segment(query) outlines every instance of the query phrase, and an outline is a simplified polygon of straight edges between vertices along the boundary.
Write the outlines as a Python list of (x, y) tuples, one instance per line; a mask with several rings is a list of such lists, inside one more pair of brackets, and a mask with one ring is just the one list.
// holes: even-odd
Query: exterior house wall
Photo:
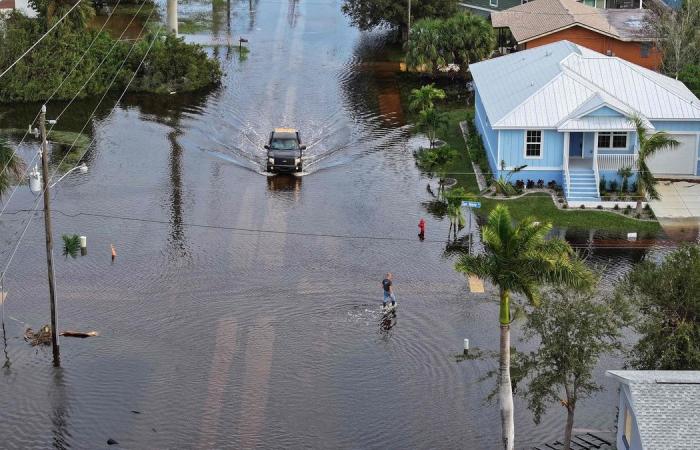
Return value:
[[(675, 121), (652, 121), (652, 125), (656, 128), (656, 131), (665, 131), (669, 133), (675, 133), (682, 134), (686, 133), (691, 134), (700, 134), (700, 121), (689, 121), (685, 122)], [(700, 176), (700, 140), (699, 138), (697, 151), (698, 159), (695, 175)]]
[(470, 12), (477, 13), (481, 15), (484, 15), (490, 11), (499, 11), (511, 8), (521, 4), (521, 0), (463, 0), (458, 2), (458, 4), (461, 8), (465, 8)]
[(486, 150), (488, 159), (493, 173), (497, 176), (498, 170), (500, 169), (498, 159), (498, 134), (492, 129), (483, 105), (478, 89), (475, 94), (475, 125), (477, 130), (482, 137), (482, 141)]
[(15, 8), (15, 0), (0, 0), (0, 11), (7, 9), (9, 10)]
[(623, 440), (623, 435), (625, 428), (625, 418), (624, 411), (627, 410), (634, 414), (629, 397), (629, 388), (624, 385), (620, 386), (617, 432), (617, 448), (621, 450), (643, 450), (643, 449), (636, 421), (633, 417), (632, 424), (632, 442), (627, 445)]
[(564, 135), (554, 130), (543, 130), (542, 154), (540, 158), (525, 158), (525, 138), (526, 130), (499, 130), (499, 136), (501, 160), (505, 161), (506, 171), (511, 170), (515, 167), (527, 165), (523, 170), (511, 175), (511, 181), (521, 180), (526, 182), (529, 178), (534, 181), (541, 179), (546, 183), (553, 180), (561, 185), (563, 177), (562, 169), (563, 159)]
[(662, 59), (660, 51), (650, 42), (651, 47), (647, 57), (642, 56), (642, 42), (633, 42), (621, 41), (582, 27), (576, 26), (537, 38), (527, 42), (522, 45), (524, 49), (537, 47), (563, 40), (567, 40), (606, 55), (609, 50), (614, 55), (638, 65), (654, 70), (658, 70)]

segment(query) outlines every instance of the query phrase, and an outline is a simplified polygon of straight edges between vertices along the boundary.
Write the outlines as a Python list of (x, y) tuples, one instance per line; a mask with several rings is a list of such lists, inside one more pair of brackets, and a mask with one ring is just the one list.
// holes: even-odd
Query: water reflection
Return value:
[(49, 400), (51, 411), (52, 435), (52, 444), (55, 449), (66, 449), (71, 447), (70, 442), (71, 434), (69, 430), (69, 403), (64, 376), (63, 368), (54, 368), (51, 384), (49, 386)]
[(268, 190), (274, 194), (272, 195), (280, 195), (280, 193), (287, 198), (291, 198), (296, 201), (300, 198), (303, 177), (287, 174), (281, 174), (267, 177), (267, 182)]

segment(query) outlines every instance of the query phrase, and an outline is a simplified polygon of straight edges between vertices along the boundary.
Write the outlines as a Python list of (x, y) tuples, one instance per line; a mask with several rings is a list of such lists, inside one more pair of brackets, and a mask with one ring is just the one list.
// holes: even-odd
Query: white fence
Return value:
[(629, 167), (636, 171), (637, 159), (637, 153), (627, 154), (601, 154), (599, 153), (597, 157), (598, 171), (616, 171), (625, 167)]

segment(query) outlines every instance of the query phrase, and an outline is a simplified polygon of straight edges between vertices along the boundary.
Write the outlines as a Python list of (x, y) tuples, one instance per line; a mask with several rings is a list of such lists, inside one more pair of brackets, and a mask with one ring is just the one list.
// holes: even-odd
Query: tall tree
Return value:
[[(353, 25), (364, 31), (381, 26), (389, 26), (399, 29), (402, 40), (406, 40), (408, 36), (408, 0), (343, 0), (342, 11), (350, 18)], [(457, 10), (457, 0), (411, 0), (411, 23), (423, 18), (437, 17), (451, 17)]]
[(534, 417), (535, 423), (539, 424), (542, 415), (551, 403), (559, 403), (566, 409), (567, 417), (564, 435), (564, 450), (570, 449), (576, 406), (579, 401), (604, 388), (594, 381), (592, 373), (601, 356), (621, 349), (621, 329), (627, 324), (628, 312), (625, 301), (602, 301), (589, 294), (562, 289), (555, 289), (543, 296), (541, 304), (530, 313), (524, 328), (524, 341), (538, 340), (539, 344), (536, 351), (528, 353), (516, 353), (514, 360), (514, 385), (527, 382), (527, 389), (522, 390)]
[(19, 181), (23, 173), (25, 166), (24, 161), (16, 154), (2, 137), (0, 137), (0, 199), (8, 189), (15, 183)]
[(593, 285), (594, 279), (592, 274), (565, 241), (556, 238), (546, 239), (552, 227), (550, 223), (536, 223), (533, 218), (527, 218), (515, 225), (506, 206), (498, 205), (489, 215), (487, 224), (482, 227), (482, 238), (485, 248), (485, 253), (477, 255), (463, 255), (455, 267), (458, 271), (490, 280), (499, 290), (499, 301), (500, 349), (498, 378), (499, 392), (498, 396), (501, 413), (503, 447), (507, 450), (512, 450), (514, 445), (513, 399), (510, 371), (511, 356), (510, 351), (511, 298), (513, 294), (523, 295), (531, 305), (539, 305), (541, 285), (550, 283), (578, 289), (586, 289)]
[(700, 247), (687, 245), (677, 249), (660, 262), (647, 260), (635, 266), (623, 281), (617, 291), (618, 296), (630, 302), (639, 316), (632, 322), (636, 331), (641, 336), (631, 353), (631, 365), (637, 369), (658, 370), (700, 370), (700, 276)]
[(637, 177), (637, 214), (641, 214), (642, 210), (642, 203), (646, 197), (653, 200), (660, 200), (660, 195), (656, 188), (657, 182), (647, 163), (647, 159), (654, 155), (660, 151), (673, 149), (679, 145), (678, 141), (670, 137), (666, 132), (660, 131), (653, 134), (649, 135), (642, 119), (638, 116), (633, 116), (632, 119), (636, 129), (639, 144), (638, 148)]
[(700, 0), (685, 0), (677, 11), (666, 6), (653, 8), (656, 14), (649, 23), (658, 37), (656, 43), (662, 54), (662, 68), (664, 72), (678, 79), (680, 73), (687, 64), (700, 64)]
[(448, 64), (457, 64), (460, 68), (460, 74), (466, 74), (469, 63), (482, 60), (490, 55), (496, 44), (495, 34), (491, 25), (482, 17), (467, 13), (460, 13), (446, 19), (426, 19), (416, 22), (412, 29), (406, 46), (407, 50), (406, 60), (409, 67), (416, 69), (426, 69), (434, 73), (440, 68)]

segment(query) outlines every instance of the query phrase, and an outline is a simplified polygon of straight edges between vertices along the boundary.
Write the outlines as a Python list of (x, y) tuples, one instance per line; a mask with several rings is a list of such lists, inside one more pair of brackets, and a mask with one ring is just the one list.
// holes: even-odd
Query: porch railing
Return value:
[(629, 167), (636, 171), (637, 161), (637, 153), (621, 154), (598, 154), (597, 159), (598, 170), (603, 171), (616, 171), (625, 167)]
[(567, 148), (565, 152), (564, 150), (564, 162), (563, 166), (564, 172), (564, 191), (566, 196), (570, 195), (569, 194), (570, 184), (569, 161), (569, 153)]

